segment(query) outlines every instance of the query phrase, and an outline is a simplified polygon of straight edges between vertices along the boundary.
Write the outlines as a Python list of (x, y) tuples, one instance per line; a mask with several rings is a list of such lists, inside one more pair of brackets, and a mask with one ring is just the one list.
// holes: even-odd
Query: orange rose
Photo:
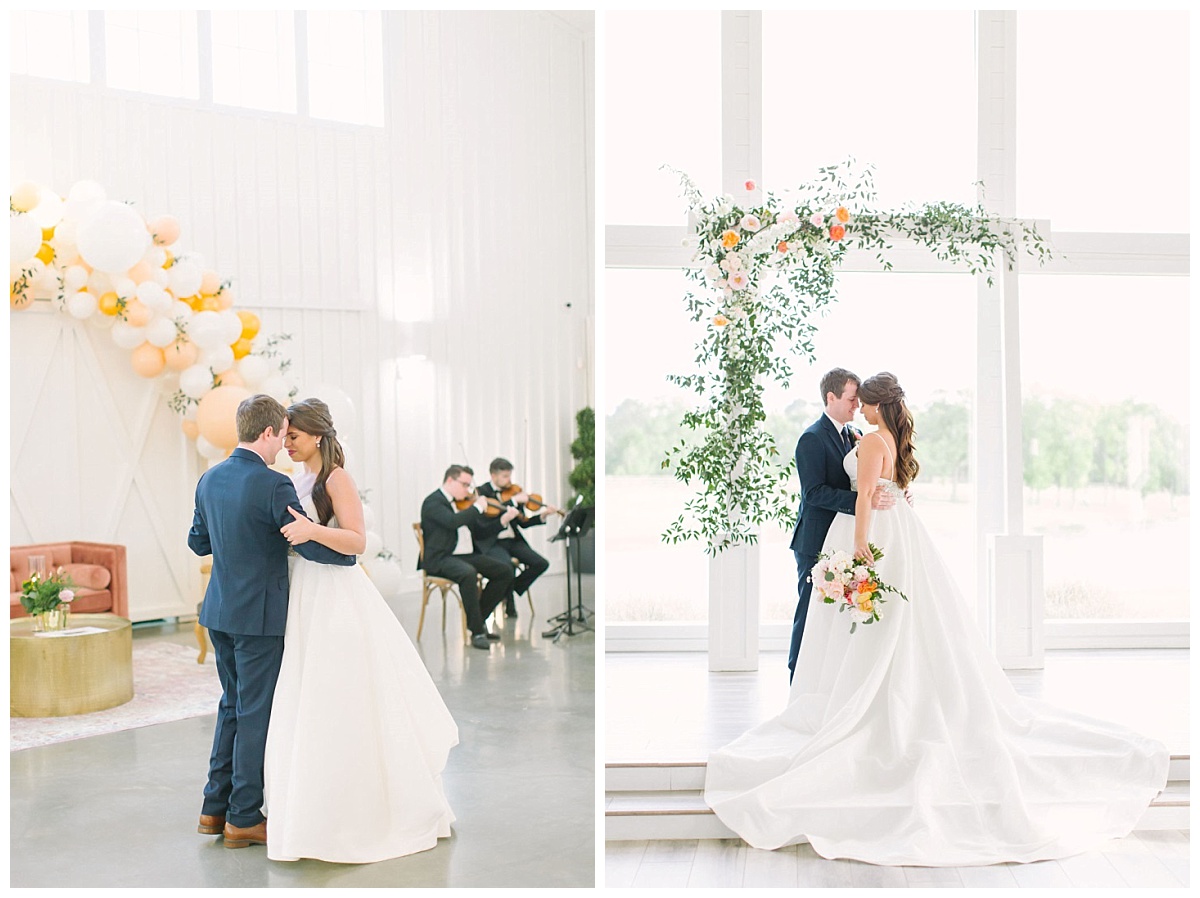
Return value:
[(876, 584), (871, 581), (867, 580), (859, 583), (857, 589), (859, 593), (870, 593), (875, 590)]
[(713, 319), (713, 324), (718, 327), (724, 327), (729, 323), (729, 319), (719, 312)]
[(835, 241), (839, 241), (843, 239), (845, 235), (845, 228), (841, 224), (837, 225), (830, 226), (829, 232), (830, 238)]
[(723, 248), (730, 249), (736, 246), (740, 242), (740, 237), (738, 233), (732, 229), (724, 232), (721, 236), (721, 241)]
[(835, 215), (838, 221), (844, 224), (850, 220), (850, 212), (844, 207), (838, 207), (835, 212)]
[(785, 240), (780, 240), (777, 245), (777, 251), (782, 254), (787, 252), (789, 248), (788, 244)]

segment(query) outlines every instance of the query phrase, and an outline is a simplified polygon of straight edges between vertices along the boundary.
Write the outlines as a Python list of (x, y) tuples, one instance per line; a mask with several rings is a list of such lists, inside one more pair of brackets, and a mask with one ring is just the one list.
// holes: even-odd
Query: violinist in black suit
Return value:
[(503, 517), (482, 520), (475, 525), (474, 532), (479, 534), (476, 543), (481, 552), (512, 565), (511, 559), (516, 557), (525, 569), (514, 580), (506, 597), (506, 615), (512, 618), (518, 616), (513, 594), (525, 594), (531, 586), (549, 567), (549, 562), (528, 544), (522, 533), (524, 529), (545, 524), (545, 515), (553, 509), (544, 505), (536, 512), (525, 512), (522, 508), (529, 499), (528, 494), (521, 490), (503, 500), (501, 496), (506, 490), (511, 492), (513, 464), (505, 459), (497, 456), (489, 466), (490, 483), (481, 484), (478, 491), (481, 495), (500, 501), (506, 506), (521, 511), (520, 515), (503, 522)]
[[(443, 485), (424, 499), (421, 510), (421, 525), (425, 550), (417, 566), (429, 574), (452, 580), (458, 585), (472, 636), (472, 647), (489, 650), (491, 641), (501, 638), (487, 629), (486, 619), (510, 591), (514, 578), (514, 568), (507, 558), (502, 562), (483, 552), (474, 542), (472, 530), (489, 503), (482, 495), (472, 504), (460, 511), (455, 504), (470, 497), (473, 487), (473, 475), (469, 467), (452, 465), (446, 470)], [(506, 524), (519, 514), (518, 509), (509, 509), (495, 519)], [(480, 594), (476, 579), (478, 573), (488, 582)]]

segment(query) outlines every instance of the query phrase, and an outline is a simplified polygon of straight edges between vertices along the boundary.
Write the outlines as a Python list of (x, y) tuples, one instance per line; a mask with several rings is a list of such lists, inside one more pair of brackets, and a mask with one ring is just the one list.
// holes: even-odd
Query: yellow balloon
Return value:
[(199, 348), (185, 338), (181, 338), (168, 345), (164, 351), (167, 367), (174, 371), (181, 371), (196, 363), (199, 356)]
[(131, 351), (131, 363), (134, 371), (141, 376), (147, 378), (155, 377), (162, 373), (165, 366), (165, 359), (163, 351), (149, 343), (143, 343)]
[(99, 309), (104, 315), (115, 316), (120, 309), (119, 298), (116, 293), (110, 291), (101, 296), (99, 302)]
[(235, 359), (239, 360), (250, 354), (252, 347), (252, 343), (250, 339), (241, 338), (231, 345)]
[(50, 244), (44, 242), (36, 254), (36, 258), (40, 259), (44, 264), (49, 265), (53, 260), (55, 256), (55, 250)]
[(252, 340), (259, 332), (261, 325), (260, 319), (255, 313), (243, 310), (236, 313), (242, 321), (243, 327), (241, 337), (245, 340)]
[(55, 231), (54, 227), (50, 227), (48, 228), (42, 228), (43, 242), (48, 243), (53, 239)]
[(170, 269), (173, 265), (175, 260), (173, 254), (168, 250), (164, 250), (165, 256), (165, 260), (162, 266), (163, 269)]
[(197, 409), (196, 420), (201, 435), (215, 446), (229, 450), (235, 448), (238, 443), (236, 420), (237, 407), (245, 399), (252, 395), (248, 389), (236, 386), (217, 386), (201, 398)]
[(195, 420), (188, 419), (184, 419), (181, 424), (182, 431), (189, 439), (194, 440), (199, 436), (199, 428)]

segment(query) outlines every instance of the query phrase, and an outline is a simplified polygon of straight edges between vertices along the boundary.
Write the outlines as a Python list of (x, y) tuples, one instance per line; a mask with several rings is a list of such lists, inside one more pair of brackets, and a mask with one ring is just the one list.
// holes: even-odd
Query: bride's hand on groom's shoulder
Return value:
[(317, 524), (295, 509), (289, 506), (288, 510), (295, 519), (281, 528), (281, 532), (292, 546), (299, 545), (307, 542), (314, 538), (316, 532)]

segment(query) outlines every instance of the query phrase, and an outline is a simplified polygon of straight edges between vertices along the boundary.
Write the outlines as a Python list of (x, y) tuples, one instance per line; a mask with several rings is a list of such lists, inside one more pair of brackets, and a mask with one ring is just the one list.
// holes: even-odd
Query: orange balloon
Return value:
[(18, 311), (28, 308), (33, 302), (32, 298), (28, 291), (21, 294), (13, 293), (10, 288), (10, 305), (11, 309)]
[(216, 272), (211, 270), (205, 270), (202, 275), (200, 291), (203, 294), (216, 295), (220, 288), (220, 279)]
[(242, 322), (243, 326), (241, 337), (246, 340), (252, 340), (259, 332), (261, 325), (260, 319), (255, 313), (242, 310), (237, 313)]
[(55, 250), (50, 244), (44, 242), (41, 246), (36, 254), (36, 258), (40, 259), (44, 264), (49, 265), (53, 260), (55, 256)]
[(219, 304), (221, 310), (226, 310), (231, 309), (234, 303), (234, 297), (231, 290), (225, 289), (227, 290), (222, 290), (216, 294), (216, 298)]
[(110, 316), (115, 316), (120, 309), (119, 298), (116, 293), (111, 291), (103, 294), (99, 300), (99, 310), (104, 314)]
[(152, 277), (153, 271), (149, 263), (143, 259), (134, 265), (128, 272), (128, 277), (136, 283), (140, 284), (148, 280)]
[(188, 419), (184, 419), (181, 424), (182, 431), (189, 439), (194, 440), (199, 436), (199, 427), (195, 420)]
[(250, 354), (252, 347), (252, 340), (241, 338), (231, 345), (235, 359), (239, 360)]
[(161, 374), (165, 366), (165, 359), (163, 351), (149, 343), (143, 343), (131, 351), (131, 363), (134, 371), (142, 377), (151, 378)]
[(130, 326), (137, 327), (143, 327), (148, 324), (153, 314), (151, 310), (135, 297), (127, 301), (124, 311), (124, 316), (126, 321)]
[(198, 405), (196, 419), (200, 434), (212, 444), (223, 449), (231, 450), (237, 446), (238, 442), (236, 415), (238, 405), (253, 394), (243, 387), (223, 385), (213, 388), (201, 398)]
[(185, 338), (180, 338), (167, 346), (164, 352), (167, 367), (174, 371), (181, 371), (196, 363), (199, 356), (199, 350), (197, 346)]
[(156, 245), (166, 246), (175, 243), (179, 238), (181, 229), (178, 220), (169, 215), (163, 215), (151, 222), (147, 227), (150, 232)]
[(235, 369), (232, 368), (216, 376), (217, 386), (227, 386), (246, 387), (245, 382), (241, 375), (237, 373)]

